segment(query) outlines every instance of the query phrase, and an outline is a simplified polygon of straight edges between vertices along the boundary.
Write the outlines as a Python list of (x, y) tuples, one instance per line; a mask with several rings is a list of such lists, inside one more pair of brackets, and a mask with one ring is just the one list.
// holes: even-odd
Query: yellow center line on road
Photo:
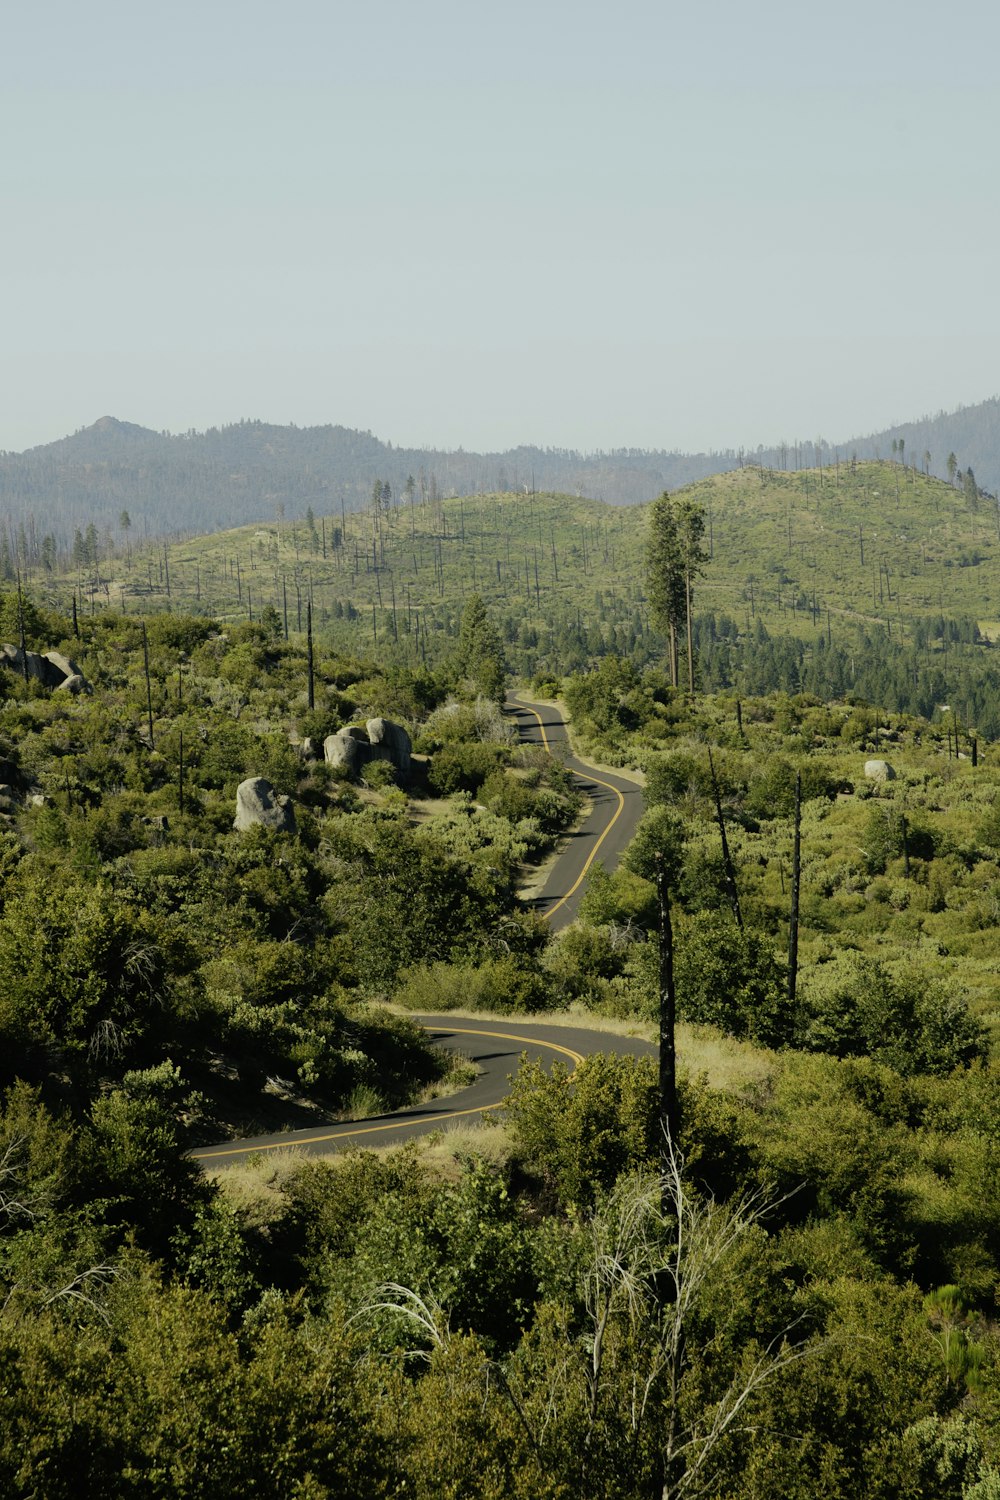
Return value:
[[(189, 1153), (192, 1159), (201, 1162), (264, 1151), (289, 1149), (375, 1133), (397, 1130), (411, 1124), (428, 1124), (428, 1119), (397, 1119), (378, 1125), (356, 1127), (346, 1126), (330, 1132), (305, 1138), (291, 1138), (287, 1140), (246, 1146), (237, 1146), (220, 1149), (215, 1148)], [(575, 1068), (583, 1064), (584, 1056), (572, 1049), (555, 1043), (521, 1035), (448, 1025), (434, 1029), (457, 1034), (520, 1042), (528, 1046), (540, 1046), (561, 1054), (570, 1059)], [(504, 1100), (493, 1104), (482, 1105), (432, 1116), (433, 1123), (481, 1113), (502, 1107)]]
[[(549, 920), (576, 892), (586, 877), (604, 841), (624, 809), (625, 805), (624, 797), (619, 789), (587, 770), (587, 778), (614, 793), (618, 800), (618, 805), (612, 817), (601, 833), (587, 858), (577, 879), (567, 892), (545, 913), (545, 920)], [(522, 699), (513, 700), (534, 716), (538, 722), (544, 747), (551, 756), (552, 752), (541, 716)]]

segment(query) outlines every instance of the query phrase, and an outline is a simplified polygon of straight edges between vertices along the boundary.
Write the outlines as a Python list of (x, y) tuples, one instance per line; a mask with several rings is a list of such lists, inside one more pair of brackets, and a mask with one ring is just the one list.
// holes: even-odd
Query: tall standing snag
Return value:
[(311, 712), (314, 708), (314, 667), (312, 621), (312, 605), (310, 600), (307, 604), (307, 667), (308, 677), (307, 694), (308, 708)]
[(790, 922), (789, 933), (787, 994), (789, 1013), (793, 1011), (796, 999), (798, 955), (799, 901), (800, 895), (801, 793), (801, 773), (797, 772), (796, 778)]
[(149, 662), (148, 640), (146, 623), (143, 619), (142, 628), (143, 656), (147, 703), (148, 727), (148, 734), (150, 750), (154, 748), (153, 722), (151, 696), (151, 684)]
[(676, 1008), (673, 961), (673, 939), (667, 881), (662, 852), (656, 851), (655, 858), (659, 927), (659, 1086), (661, 1149), (666, 1164), (671, 1153), (676, 1150), (679, 1137), (679, 1127), (676, 1082), (676, 1047), (675, 1042)]
[(715, 770), (711, 747), (709, 745), (708, 750), (709, 763), (717, 821), (719, 827), (727, 895), (737, 927), (742, 930), (743, 924), (735, 873), (727, 838), (718, 782)]

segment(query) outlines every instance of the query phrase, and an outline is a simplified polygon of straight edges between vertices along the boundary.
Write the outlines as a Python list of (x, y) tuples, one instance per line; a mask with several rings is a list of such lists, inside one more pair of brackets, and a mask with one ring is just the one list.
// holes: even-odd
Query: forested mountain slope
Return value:
[(553, 489), (599, 497), (616, 504), (634, 503), (736, 462), (734, 455), (698, 455), (630, 450), (585, 455), (571, 451), (525, 447), (493, 454), (394, 447), (368, 433), (337, 426), (302, 428), (251, 421), (174, 436), (106, 417), (72, 436), (22, 453), (0, 454), (0, 513), (26, 523), (32, 513), (43, 531), (54, 529), (61, 537), (76, 526), (116, 527), (122, 510), (128, 509), (136, 526), (154, 534), (172, 531), (201, 531), (274, 517), (279, 511), (301, 517), (309, 506), (319, 511), (355, 510), (365, 503), (376, 479), (401, 495), (411, 477), (419, 494), (432, 497), (500, 490)]
[(68, 437), (24, 452), (0, 454), (0, 514), (63, 537), (75, 527), (115, 528), (124, 508), (143, 532), (200, 531), (271, 519), (281, 509), (289, 516), (363, 507), (376, 480), (402, 495), (411, 478), (419, 495), (433, 498), (489, 492), (547, 490), (600, 499), (616, 505), (641, 502), (704, 477), (753, 464), (785, 472), (850, 462), (851, 458), (898, 459), (922, 471), (948, 478), (951, 458), (962, 474), (971, 467), (982, 488), (1000, 491), (1000, 400), (994, 400), (838, 442), (794, 439), (696, 454), (628, 448), (588, 453), (526, 445), (495, 454), (398, 447), (367, 432), (334, 425), (302, 428), (253, 420), (182, 434), (159, 432), (108, 416)]

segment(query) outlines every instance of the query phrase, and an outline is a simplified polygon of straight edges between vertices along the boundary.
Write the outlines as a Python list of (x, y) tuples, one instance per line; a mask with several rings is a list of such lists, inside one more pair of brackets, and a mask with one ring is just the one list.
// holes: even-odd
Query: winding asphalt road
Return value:
[(534, 905), (556, 932), (575, 920), (582, 897), (585, 877), (598, 857), (611, 869), (617, 864), (634, 834), (643, 810), (641, 788), (635, 783), (604, 769), (598, 773), (572, 755), (565, 720), (557, 705), (537, 702), (520, 695), (510, 695), (504, 710), (515, 718), (521, 739), (541, 744), (571, 772), (591, 803), (591, 810), (577, 831), (566, 840)]
[(617, 1055), (656, 1056), (656, 1048), (646, 1041), (593, 1030), (481, 1017), (414, 1015), (413, 1019), (426, 1028), (432, 1043), (467, 1057), (479, 1067), (479, 1076), (469, 1087), (445, 1098), (384, 1116), (297, 1131), (279, 1133), (203, 1148), (191, 1154), (206, 1168), (229, 1165), (251, 1156), (275, 1150), (293, 1148), (315, 1155), (355, 1146), (395, 1144), (445, 1128), (452, 1122), (470, 1122), (502, 1105), (509, 1088), (509, 1076), (516, 1071), (522, 1054), (548, 1065), (559, 1061), (573, 1071), (588, 1054), (607, 1051)]
[[(205, 1147), (191, 1154), (207, 1171), (278, 1149), (294, 1149), (311, 1154), (323, 1154), (353, 1146), (394, 1144), (447, 1127), (450, 1122), (469, 1121), (501, 1106), (522, 1054), (549, 1065), (559, 1060), (573, 1071), (585, 1057), (598, 1051), (637, 1056), (657, 1054), (655, 1046), (642, 1040), (584, 1028), (478, 1017), (461, 1019), (452, 1015), (414, 1015), (413, 1019), (424, 1026), (434, 1044), (462, 1054), (476, 1064), (480, 1073), (471, 1086), (446, 1098), (381, 1117), (262, 1136)], [(565, 842), (533, 904), (557, 931), (574, 921), (586, 876), (597, 857), (613, 868), (631, 839), (643, 808), (638, 785), (605, 771), (596, 773), (570, 754), (565, 722), (558, 707), (518, 697), (509, 699), (505, 710), (515, 716), (522, 739), (541, 743), (576, 775), (592, 807), (579, 828)]]

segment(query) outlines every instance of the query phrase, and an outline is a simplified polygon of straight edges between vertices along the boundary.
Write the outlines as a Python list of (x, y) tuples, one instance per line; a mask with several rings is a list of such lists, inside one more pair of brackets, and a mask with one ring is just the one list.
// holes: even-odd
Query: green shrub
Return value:
[(394, 998), (408, 1010), (426, 1013), (437, 1013), (460, 1009), (491, 1012), (534, 1012), (547, 1008), (550, 1000), (549, 989), (537, 967), (509, 956), (473, 964), (439, 962), (413, 966), (403, 971)]
[(986, 1055), (986, 1040), (983, 1030), (960, 997), (952, 995), (918, 969), (896, 977), (874, 959), (851, 955), (837, 960), (810, 975), (805, 986), (802, 1043), (812, 1050), (830, 1052), (838, 1056), (869, 1056), (905, 1075), (921, 1073), (945, 1074)]
[(526, 1169), (562, 1204), (588, 1208), (602, 1191), (612, 1188), (619, 1176), (655, 1159), (659, 1142), (657, 1069), (654, 1061), (599, 1053), (585, 1059), (572, 1076), (560, 1063), (550, 1072), (539, 1063), (523, 1062), (503, 1110), (515, 1149)]
[(432, 789), (440, 795), (445, 796), (460, 791), (476, 793), (483, 784), (506, 760), (506, 750), (500, 745), (487, 742), (473, 741), (468, 743), (449, 745), (434, 754), (427, 778)]
[[(732, 918), (714, 913), (700, 913), (675, 925), (675, 979), (678, 1013), (683, 1019), (713, 1025), (736, 1038), (746, 1038), (768, 1047), (788, 1044), (796, 1034), (795, 1018), (789, 1014), (785, 999), (786, 980), (785, 967), (775, 954), (770, 938), (759, 930), (737, 928)], [(637, 952), (636, 962), (651, 995), (656, 992), (658, 956), (656, 943)]]

